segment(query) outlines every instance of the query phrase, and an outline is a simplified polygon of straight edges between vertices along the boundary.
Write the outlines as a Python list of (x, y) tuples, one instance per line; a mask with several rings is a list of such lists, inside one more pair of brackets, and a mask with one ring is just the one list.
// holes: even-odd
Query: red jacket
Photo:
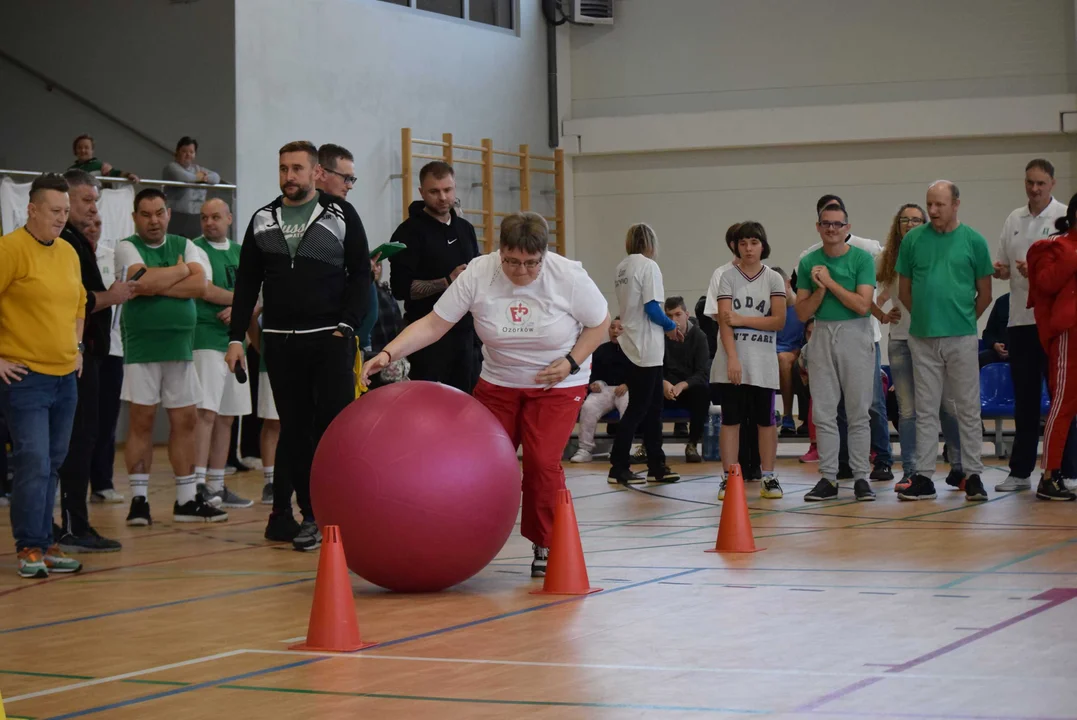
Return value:
[(1066, 331), (1077, 327), (1077, 228), (1057, 237), (1036, 241), (1027, 252), (1028, 275), (1030, 288), (1027, 307), (1033, 308), (1041, 344), (1047, 349), (1052, 339)]

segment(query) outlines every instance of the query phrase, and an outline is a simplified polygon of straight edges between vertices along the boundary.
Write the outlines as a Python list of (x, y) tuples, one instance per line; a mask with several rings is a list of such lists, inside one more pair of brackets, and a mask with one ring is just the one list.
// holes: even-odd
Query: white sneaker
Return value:
[(1012, 492), (1016, 491), (1027, 490), (1031, 488), (1031, 482), (1029, 478), (1022, 479), (1010, 475), (1003, 482), (996, 485), (994, 489), (998, 492)]
[(125, 496), (110, 488), (105, 490), (92, 492), (90, 499), (91, 503), (103, 503), (117, 504), (125, 502)]
[(573, 463), (590, 463), (593, 459), (592, 453), (581, 449), (574, 454), (570, 460)]
[(1064, 479), (1064, 484), (1066, 489), (1072, 491), (1077, 491), (1077, 479)]

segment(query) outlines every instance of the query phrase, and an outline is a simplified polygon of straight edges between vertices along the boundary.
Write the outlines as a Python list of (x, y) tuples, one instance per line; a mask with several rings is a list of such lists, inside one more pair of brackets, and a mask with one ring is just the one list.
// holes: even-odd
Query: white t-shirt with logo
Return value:
[[(878, 241), (857, 236), (850, 234), (845, 241), (851, 246), (859, 248), (869, 253), (874, 260), (882, 253), (883, 247)], [(881, 339), (881, 326), (878, 320), (871, 314), (871, 321), (873, 332), (873, 338), (875, 343), (879, 343)], [(812, 245), (799, 255), (797, 265), (808, 254), (822, 247), (821, 241)], [(881, 288), (876, 287), (874, 291), (873, 299), (878, 297)]]
[(1010, 306), (1008, 327), (1036, 324), (1033, 309), (1026, 307), (1028, 299), (1029, 281), (1017, 271), (1016, 260), (1025, 261), (1028, 250), (1035, 241), (1049, 237), (1056, 232), (1055, 223), (1057, 219), (1066, 215), (1067, 206), (1052, 198), (1051, 203), (1038, 215), (1033, 217), (1027, 204), (1013, 211), (1008, 217), (1002, 230), (996, 260), (1010, 268)]
[[(448, 322), (457, 323), (468, 311), (472, 314), (476, 332), (483, 345), (482, 379), (494, 385), (513, 388), (542, 388), (535, 380), (536, 375), (553, 362), (570, 352), (584, 328), (600, 326), (609, 313), (606, 300), (579, 262), (570, 260), (551, 252), (545, 253), (537, 278), (527, 286), (517, 286), (503, 274), (499, 252), (474, 258), (435, 304), (434, 312)], [(589, 358), (580, 365), (580, 372), (567, 378), (556, 387), (572, 387), (588, 385), (591, 362)]]
[[(718, 299), (730, 299), (733, 312), (746, 317), (760, 318), (770, 316), (774, 298), (786, 298), (785, 282), (777, 272), (763, 265), (755, 277), (749, 277), (738, 267), (723, 274), (719, 283)], [(771, 389), (779, 389), (779, 372), (775, 339), (776, 332), (736, 326), (733, 330), (736, 351), (742, 370), (742, 384)], [(728, 383), (728, 359), (720, 337), (711, 370), (711, 383)]]
[(621, 320), (624, 330), (619, 342), (627, 357), (638, 367), (657, 367), (663, 364), (665, 346), (663, 329), (647, 316), (644, 307), (650, 301), (664, 302), (664, 290), (661, 270), (655, 261), (639, 253), (629, 255), (617, 266), (615, 277), (615, 294), (619, 304)]

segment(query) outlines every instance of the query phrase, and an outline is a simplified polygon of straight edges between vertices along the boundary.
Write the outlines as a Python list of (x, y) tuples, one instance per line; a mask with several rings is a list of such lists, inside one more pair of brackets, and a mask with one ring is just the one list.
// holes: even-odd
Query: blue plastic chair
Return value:
[(992, 418), (1009, 418), (1014, 416), (1014, 390), (1009, 363), (992, 363), (984, 366), (980, 371), (981, 417)]

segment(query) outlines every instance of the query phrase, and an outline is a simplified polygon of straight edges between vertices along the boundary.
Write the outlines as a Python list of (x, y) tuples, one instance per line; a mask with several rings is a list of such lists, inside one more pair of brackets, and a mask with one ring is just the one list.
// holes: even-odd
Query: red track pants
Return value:
[(565, 487), (565, 477), (561, 461), (564, 450), (574, 428), (587, 390), (585, 386), (550, 389), (520, 389), (497, 386), (480, 379), (472, 395), (497, 417), (516, 447), (523, 446), (523, 493), (521, 534), (539, 546), (548, 548), (552, 533), (557, 491)]
[(1061, 469), (1063, 453), (1071, 424), (1077, 412), (1077, 331), (1070, 330), (1052, 339), (1048, 352), (1048, 388), (1051, 399), (1051, 406), (1044, 433), (1044, 450), (1041, 465), (1044, 470), (1050, 470), (1053, 474)]

